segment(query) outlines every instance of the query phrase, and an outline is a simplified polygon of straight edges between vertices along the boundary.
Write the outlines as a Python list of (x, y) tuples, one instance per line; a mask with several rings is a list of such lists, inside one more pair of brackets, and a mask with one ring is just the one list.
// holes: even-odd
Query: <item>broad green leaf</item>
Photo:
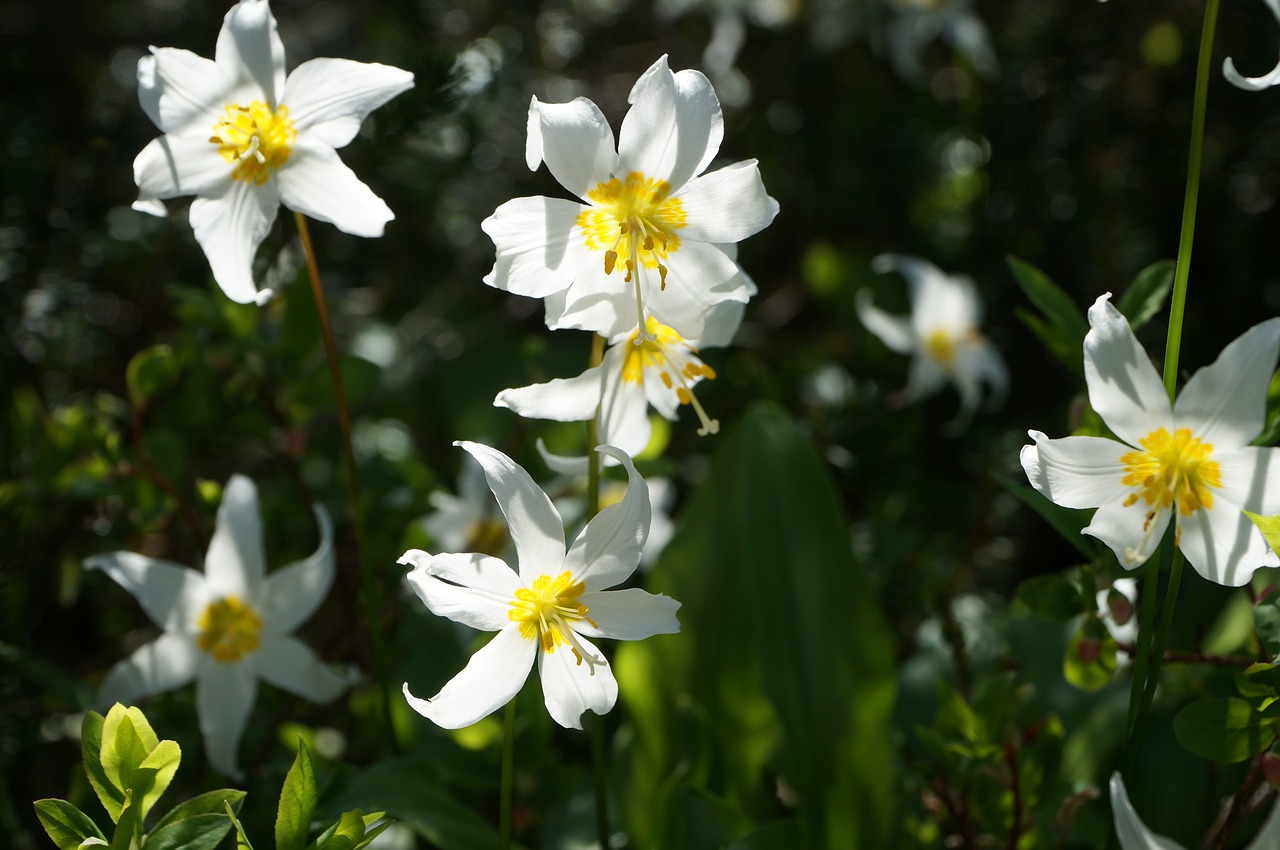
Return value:
[[(141, 765), (151, 750), (146, 747), (127, 709), (117, 703), (108, 713), (103, 730), (102, 753), (102, 767), (109, 781), (119, 790), (127, 793), (132, 791), (135, 808), (139, 805), (142, 799), (151, 789), (156, 771), (143, 769)], [(150, 731), (149, 725), (143, 728), (143, 735)]]
[(1174, 718), (1173, 727), (1178, 741), (1189, 751), (1204, 758), (1221, 762), (1238, 762), (1246, 760), (1270, 747), (1276, 739), (1276, 719), (1274, 714), (1258, 711), (1247, 701), (1237, 698), (1210, 698), (1196, 701), (1183, 708)]
[(142, 823), (140, 806), (134, 805), (134, 794), (130, 791), (126, 791), (126, 798), (109, 845), (109, 850), (137, 850), (142, 834)]
[(236, 850), (253, 850), (253, 847), (236, 816), (229, 801), (224, 801), (224, 809), (229, 820), (235, 831), (236, 841)]
[(1280, 658), (1280, 605), (1275, 604), (1280, 600), (1273, 596), (1268, 598), (1253, 608), (1253, 620), (1256, 631), (1268, 654), (1274, 658)]
[(1261, 663), (1256, 663), (1249, 666), (1246, 670), (1235, 673), (1234, 678), (1237, 688), (1241, 696), (1257, 701), (1258, 710), (1264, 710), (1280, 699), (1280, 665)]
[(60, 850), (77, 850), (86, 838), (106, 839), (94, 822), (72, 804), (62, 799), (43, 799), (35, 802), (34, 806), (37, 816), (46, 832)]
[(1262, 532), (1273, 552), (1280, 554), (1280, 516), (1263, 516), (1247, 511), (1243, 511)]
[(96, 712), (90, 711), (85, 714), (81, 731), (82, 755), (86, 773), (97, 795), (113, 822), (118, 822), (124, 804), (125, 796), (124, 792), (115, 786), (104, 770), (101, 755), (105, 718)]
[(377, 815), (365, 815), (364, 819), (366, 831), (362, 839), (354, 846), (353, 850), (361, 850), (371, 844), (374, 840), (391, 826), (394, 821), (382, 819), (382, 812)]
[(228, 803), (237, 814), (247, 793), (234, 789), (219, 789), (203, 793), (182, 803), (165, 813), (156, 824), (148, 840), (153, 840), (158, 833), (191, 818), (210, 816), (220, 819), (224, 825), (223, 834), (231, 828), (231, 822), (226, 819), (224, 802)]
[(1053, 574), (1034, 577), (1023, 582), (1017, 587), (1016, 598), (1023, 602), (1036, 615), (1048, 620), (1066, 620), (1084, 613), (1090, 606), (1083, 597), (1078, 586), (1060, 575)]
[(126, 382), (129, 392), (130, 399), (135, 406), (141, 406), (176, 383), (181, 374), (181, 367), (170, 345), (161, 344), (144, 349), (133, 356), (126, 369)]
[(1071, 297), (1038, 268), (1014, 256), (1007, 256), (1007, 263), (1015, 280), (1031, 302), (1040, 310), (1051, 325), (1059, 329), (1070, 342), (1078, 353), (1082, 352), (1083, 340), (1089, 329), (1085, 313)]
[(155, 829), (147, 835), (145, 850), (214, 850), (231, 830), (233, 825), (225, 813), (206, 813), (193, 815), (171, 823), (167, 826)]
[(139, 776), (144, 771), (153, 771), (149, 787), (141, 792), (145, 795), (141, 799), (141, 816), (144, 820), (151, 809), (170, 784), (181, 760), (181, 752), (177, 743), (171, 740), (162, 740), (153, 748), (140, 765)]
[(298, 752), (284, 782), (281, 793), (275, 826), (276, 850), (301, 850), (305, 845), (316, 800), (316, 783), (313, 762), (305, 742), (299, 739)]
[(1117, 309), (1126, 317), (1132, 329), (1136, 330), (1144, 325), (1162, 309), (1174, 282), (1176, 262), (1166, 259), (1157, 261), (1143, 269), (1116, 302)]
[(1085, 536), (1080, 532), (1089, 523), (1089, 515), (1087, 511), (1065, 508), (1057, 505), (1030, 487), (999, 474), (995, 474), (995, 480), (1003, 487), (1034, 510), (1054, 528), (1062, 538), (1071, 544), (1086, 558), (1092, 561), (1096, 554), (1091, 538)]
[(326, 830), (322, 834), (312, 846), (318, 850), (352, 850), (361, 841), (365, 833), (365, 826), (363, 814), (359, 809), (342, 813), (338, 821)]
[(1087, 692), (1094, 692), (1106, 686), (1111, 680), (1117, 668), (1117, 644), (1100, 620), (1094, 616), (1086, 619), (1072, 637), (1064, 656), (1063, 663), (1064, 678), (1072, 685)]

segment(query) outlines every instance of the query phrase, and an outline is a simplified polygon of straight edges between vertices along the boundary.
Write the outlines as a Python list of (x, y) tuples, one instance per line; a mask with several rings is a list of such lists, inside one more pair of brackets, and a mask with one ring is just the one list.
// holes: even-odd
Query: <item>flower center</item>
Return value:
[(697, 432), (701, 436), (718, 433), (720, 423), (708, 416), (692, 391), (693, 384), (702, 379), (713, 380), (716, 376), (715, 370), (704, 364), (697, 356), (697, 350), (680, 336), (678, 332), (649, 316), (646, 321), (643, 335), (638, 327), (625, 345), (622, 380), (629, 383), (643, 383), (646, 370), (654, 371), (667, 390), (674, 391), (680, 404), (692, 404), (703, 426)]
[(1147, 516), (1147, 526), (1153, 521), (1156, 511), (1175, 505), (1183, 516), (1190, 515), (1201, 508), (1210, 509), (1213, 505), (1212, 488), (1221, 488), (1220, 465), (1210, 458), (1214, 447), (1193, 436), (1189, 428), (1179, 428), (1171, 436), (1165, 428), (1158, 428), (1139, 441), (1144, 451), (1128, 452), (1120, 458), (1126, 472), (1121, 484), (1138, 489), (1123, 502), (1127, 507), (1140, 499), (1155, 509)]
[(235, 596), (227, 596), (210, 603), (201, 614), (197, 622), (199, 633), (197, 640), (198, 647), (220, 663), (236, 662), (257, 649), (261, 640), (260, 636), (262, 621), (254, 609)]
[(289, 158), (296, 136), (287, 106), (281, 105), (273, 111), (265, 102), (255, 100), (250, 106), (226, 105), (224, 116), (215, 126), (209, 141), (218, 146), (219, 152), (228, 163), (235, 163), (231, 178), (261, 185)]
[(931, 332), (924, 341), (925, 352), (940, 365), (944, 370), (949, 371), (953, 368), (959, 346), (956, 337), (941, 328)]
[(544, 651), (551, 654), (558, 645), (568, 645), (580, 666), (585, 659), (591, 667), (603, 661), (592, 656), (580, 642), (569, 623), (585, 621), (595, 628), (597, 624), (587, 616), (588, 608), (578, 601), (585, 590), (585, 583), (574, 581), (571, 571), (565, 571), (554, 579), (547, 575), (538, 576), (531, 587), (517, 590), (508, 615), (510, 620), (520, 623), (520, 634), (526, 639), (538, 639)]

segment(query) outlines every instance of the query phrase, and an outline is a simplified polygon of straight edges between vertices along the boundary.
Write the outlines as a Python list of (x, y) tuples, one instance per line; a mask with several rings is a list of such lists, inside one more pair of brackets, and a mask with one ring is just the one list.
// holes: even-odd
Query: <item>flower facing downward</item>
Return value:
[(284, 52), (267, 0), (241, 0), (226, 14), (212, 62), (185, 50), (154, 47), (138, 64), (139, 98), (144, 110), (165, 135), (154, 139), (136, 158), (133, 169), (140, 194), (133, 208), (164, 216), (163, 199), (195, 194), (189, 218), (219, 285), (234, 301), (263, 303), (272, 293), (256, 290), (251, 269), (255, 251), (271, 227), (280, 204), (357, 236), (378, 237), (394, 213), (340, 161), (335, 150), (351, 142), (368, 113), (413, 85), (413, 74), (390, 66), (327, 58), (309, 60), (285, 77)]
[(724, 248), (765, 228), (777, 213), (777, 204), (765, 191), (754, 159), (699, 176), (717, 154), (724, 130), (720, 106), (707, 77), (694, 70), (671, 73), (665, 55), (646, 71), (632, 88), (616, 151), (613, 131), (596, 105), (583, 97), (566, 104), (543, 104), (534, 97), (529, 112), (526, 160), (532, 170), (544, 161), (557, 180), (584, 203), (541, 197), (518, 198), (502, 205), (481, 225), (496, 245), (497, 259), (485, 282), (502, 290), (545, 299), (546, 321), (550, 328), (581, 328), (612, 337), (636, 328), (647, 339), (647, 315), (686, 338), (699, 338), (709, 306), (727, 300), (746, 301), (749, 293), (736, 263)]
[[(1152, 833), (1140, 818), (1129, 799), (1121, 774), (1117, 772), (1110, 777), (1110, 796), (1116, 833), (1122, 850), (1183, 850), (1182, 846), (1169, 839)], [(1272, 850), (1280, 845), (1280, 805), (1273, 804), (1270, 813), (1252, 842), (1244, 850)]]
[(256, 488), (250, 479), (237, 475), (227, 482), (203, 572), (126, 551), (87, 558), (86, 567), (102, 570), (137, 598), (148, 615), (164, 633), (115, 665), (101, 685), (100, 700), (105, 704), (134, 702), (138, 697), (178, 688), (195, 678), (197, 715), (210, 761), (217, 770), (238, 777), (236, 752), (255, 699), (258, 678), (316, 703), (332, 700), (354, 681), (352, 676), (321, 663), (305, 645), (288, 634), (310, 617), (327, 594), (334, 576), (331, 523), (322, 506), (314, 508), (321, 530), (320, 548), (306, 559), (266, 574)]
[[(1260, 91), (1280, 83), (1280, 63), (1270, 72), (1260, 77), (1252, 78), (1245, 77), (1238, 72), (1232, 59), (1229, 57), (1224, 60), (1223, 67), (1223, 75), (1227, 81), (1239, 88), (1250, 91)], [(1265, 1), (1273, 14), (1280, 23), (1280, 0), (1265, 0)]]
[(458, 443), (479, 461), (507, 521), (517, 554), (518, 574), (501, 560), (478, 553), (433, 555), (416, 549), (406, 552), (399, 562), (413, 567), (407, 580), (432, 613), (496, 634), (434, 698), (413, 697), (405, 683), (404, 695), (414, 709), (443, 728), (460, 728), (474, 723), (507, 703), (524, 684), (536, 656), (547, 710), (559, 725), (580, 729), (582, 712), (608, 713), (619, 692), (609, 663), (588, 638), (640, 639), (653, 635), (679, 632), (676, 601), (635, 588), (613, 591), (604, 590), (626, 580), (637, 566), (649, 530), (650, 510), (648, 491), (628, 456), (610, 445), (597, 450), (618, 460), (628, 472), (627, 493), (620, 502), (602, 509), (566, 551), (562, 518), (546, 495), (520, 466), (498, 451), (476, 443)]
[(1028, 432), (1036, 444), (1023, 447), (1020, 460), (1032, 485), (1053, 502), (1071, 508), (1099, 508), (1084, 533), (1098, 537), (1114, 551), (1122, 566), (1131, 570), (1150, 558), (1172, 517), (1176, 525), (1175, 540), (1188, 560), (1207, 580), (1230, 586), (1244, 585), (1259, 566), (1280, 566), (1264, 536), (1243, 511), (1267, 515), (1280, 514), (1280, 450), (1249, 446), (1264, 426), (1267, 389), (1280, 352), (1280, 318), (1261, 323), (1231, 342), (1213, 364), (1194, 374), (1171, 406), (1158, 374), (1121, 313), (1109, 302), (1109, 294), (1101, 296), (1089, 310), (1090, 330), (1084, 341), (1085, 372), (1091, 406), (1121, 441), (1084, 435), (1051, 440), (1039, 431)]
[(961, 408), (956, 418), (948, 427), (955, 431), (966, 424), (981, 401), (981, 387), (984, 382), (990, 387), (997, 403), (1007, 391), (1007, 373), (1000, 355), (978, 331), (982, 308), (971, 279), (947, 275), (927, 261), (902, 255), (881, 255), (874, 260), (873, 269), (881, 274), (895, 269), (907, 279), (912, 312), (909, 318), (894, 317), (875, 307), (869, 290), (859, 291), (856, 303), (857, 313), (863, 324), (891, 350), (913, 356), (907, 386), (902, 390), (901, 400), (908, 403), (932, 394), (948, 379), (961, 395)]

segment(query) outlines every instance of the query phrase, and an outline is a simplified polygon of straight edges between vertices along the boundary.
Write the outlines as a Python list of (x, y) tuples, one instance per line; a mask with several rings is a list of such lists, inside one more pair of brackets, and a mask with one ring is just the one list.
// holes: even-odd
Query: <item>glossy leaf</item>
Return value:
[(69, 802), (58, 799), (43, 799), (35, 802), (34, 806), (38, 819), (53, 842), (61, 850), (77, 850), (85, 839), (90, 838), (106, 839), (103, 834), (90, 818)]
[(300, 739), (297, 754), (282, 787), (275, 826), (276, 850), (301, 850), (305, 845), (316, 800), (316, 782), (313, 762), (305, 742)]
[(1176, 265), (1173, 260), (1164, 259), (1155, 262), (1143, 269), (1121, 295), (1116, 304), (1117, 308), (1127, 319), (1132, 329), (1137, 330), (1161, 311), (1173, 285)]
[(1183, 708), (1174, 718), (1173, 728), (1178, 741), (1189, 751), (1204, 758), (1221, 762), (1238, 762), (1246, 760), (1270, 747), (1276, 739), (1276, 721), (1274, 713), (1257, 711), (1249, 702), (1238, 698), (1210, 698), (1196, 701)]

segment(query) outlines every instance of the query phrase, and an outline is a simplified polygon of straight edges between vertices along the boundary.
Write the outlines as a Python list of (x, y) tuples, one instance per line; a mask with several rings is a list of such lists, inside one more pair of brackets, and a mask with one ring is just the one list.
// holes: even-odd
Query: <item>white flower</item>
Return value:
[[(1116, 833), (1122, 850), (1183, 850), (1182, 846), (1167, 838), (1152, 833), (1143, 822), (1130, 802), (1121, 774), (1117, 772), (1110, 777), (1110, 796)], [(1280, 845), (1280, 805), (1273, 805), (1269, 815), (1254, 839), (1244, 850), (1273, 850)]]
[(1135, 610), (1139, 598), (1137, 580), (1130, 578), (1118, 578), (1109, 587), (1097, 590), (1095, 594), (1095, 601), (1098, 608), (1098, 615), (1113, 639), (1120, 644), (1135, 645), (1138, 634), (1138, 620)]
[(863, 324), (889, 348), (899, 353), (913, 355), (907, 385), (901, 392), (901, 401), (912, 402), (935, 392), (949, 379), (961, 396), (961, 409), (948, 428), (954, 431), (966, 425), (981, 401), (981, 385), (985, 382), (992, 390), (994, 403), (999, 404), (1007, 391), (1007, 373), (1000, 355), (978, 331), (982, 310), (973, 282), (967, 276), (949, 276), (925, 260), (901, 255), (882, 255), (874, 259), (873, 269), (881, 274), (895, 269), (907, 279), (912, 312), (909, 318), (893, 317), (873, 305), (871, 291), (864, 289), (858, 293), (856, 303), (857, 313)]
[(967, 59), (983, 76), (991, 76), (996, 72), (998, 65), (986, 27), (972, 10), (972, 0), (888, 0), (896, 13), (888, 31), (890, 58), (896, 72), (907, 81), (919, 81), (925, 74), (919, 58), (925, 47), (939, 36), (959, 54)]
[(582, 712), (608, 713), (617, 699), (617, 684), (607, 660), (587, 638), (640, 639), (653, 635), (679, 632), (676, 601), (635, 588), (613, 591), (604, 590), (628, 579), (637, 566), (650, 524), (650, 503), (644, 482), (626, 455), (609, 445), (597, 449), (616, 458), (628, 471), (628, 491), (620, 503), (607, 507), (591, 520), (566, 553), (563, 521), (550, 500), (525, 471), (504, 454), (478, 443), (460, 442), (483, 466), (489, 484), (505, 516), (516, 548), (519, 574), (499, 559), (479, 554), (430, 554), (416, 549), (406, 552), (399, 563), (413, 566), (407, 581), (433, 613), (497, 635), (431, 700), (414, 697), (405, 683), (405, 697), (414, 709), (443, 728), (467, 727), (503, 706), (519, 691), (537, 657), (545, 703), (552, 718), (563, 727), (580, 728)]
[(101, 686), (100, 699), (104, 704), (132, 704), (138, 697), (174, 689), (196, 679), (196, 707), (209, 761), (218, 770), (237, 777), (237, 747), (255, 700), (258, 679), (315, 702), (330, 702), (354, 681), (353, 673), (340, 672), (318, 660), (307, 646), (288, 635), (317, 609), (335, 577), (331, 521), (321, 505), (314, 508), (321, 531), (320, 547), (309, 557), (266, 574), (256, 487), (250, 479), (236, 475), (227, 483), (202, 572), (128, 551), (87, 558), (86, 567), (102, 570), (137, 598), (147, 615), (164, 630), (162, 635), (114, 666)]
[[(674, 524), (669, 512), (674, 506), (676, 494), (675, 487), (670, 479), (659, 477), (645, 478), (651, 507), (651, 522), (640, 560), (640, 570), (651, 568), (674, 533)], [(569, 528), (581, 527), (587, 499), (582, 495), (573, 495), (555, 499), (554, 504)], [(622, 501), (627, 491), (627, 485), (620, 481), (611, 480), (600, 482), (599, 504), (602, 509)], [(572, 460), (549, 455), (539, 439), (538, 450), (551, 468), (558, 470), (554, 460)], [(565, 473), (578, 477), (584, 486), (586, 482), (584, 469)]]
[(1084, 340), (1084, 361), (1090, 404), (1120, 441), (1083, 435), (1051, 440), (1039, 431), (1028, 432), (1036, 444), (1023, 447), (1020, 460), (1032, 485), (1053, 502), (1071, 508), (1099, 508), (1084, 533), (1097, 537), (1113, 549), (1122, 566), (1130, 570), (1147, 561), (1159, 543), (1172, 516), (1177, 517), (1175, 539), (1186, 558), (1202, 576), (1220, 585), (1239, 586), (1248, 582), (1257, 567), (1280, 565), (1262, 533), (1241, 510), (1267, 515), (1280, 514), (1280, 450), (1248, 446), (1264, 427), (1267, 389), (1280, 352), (1280, 318), (1263, 321), (1229, 344), (1214, 363), (1193, 375), (1171, 406), (1159, 375), (1108, 294), (1099, 297), (1088, 313), (1091, 328)]
[[(1239, 88), (1250, 91), (1259, 91), (1280, 84), (1280, 63), (1270, 72), (1260, 77), (1252, 78), (1245, 77), (1238, 72), (1232, 59), (1228, 57), (1223, 62), (1223, 74), (1227, 81)], [(1273, 14), (1280, 22), (1280, 0), (1265, 0)]]
[(499, 555), (508, 550), (510, 545), (506, 528), (495, 515), (495, 505), (486, 487), (483, 468), (471, 456), (466, 456), (460, 468), (458, 479), (458, 492), (456, 496), (440, 491), (430, 494), (429, 501), (436, 510), (424, 520), (423, 525), (440, 548), (447, 551), (470, 550)]
[(718, 151), (723, 133), (720, 105), (707, 77), (691, 69), (672, 74), (664, 55), (642, 75), (633, 88), (616, 151), (612, 129), (597, 106), (583, 97), (566, 104), (544, 104), (533, 98), (529, 112), (526, 160), (532, 170), (544, 161), (555, 178), (585, 203), (542, 197), (517, 198), (502, 205), (481, 225), (496, 245), (496, 263), (484, 282), (500, 289), (545, 300), (546, 320), (550, 328), (583, 328), (611, 337), (645, 325), (648, 314), (686, 338), (700, 338), (708, 308), (725, 300), (746, 301), (750, 294), (735, 262), (720, 243), (736, 243), (770, 224), (778, 206), (765, 192), (755, 160), (746, 160), (699, 177)]
[(286, 79), (284, 50), (267, 0), (241, 0), (226, 13), (212, 61), (182, 49), (154, 47), (138, 64), (139, 98), (143, 109), (164, 134), (142, 149), (133, 166), (140, 194), (133, 208), (163, 217), (163, 199), (195, 194), (188, 217), (220, 287), (235, 301), (265, 303), (271, 291), (256, 291), (251, 269), (255, 251), (271, 227), (280, 204), (357, 236), (378, 237), (394, 213), (340, 161), (335, 150), (351, 142), (368, 113), (413, 85), (413, 75), (395, 67), (328, 58), (313, 59), (296, 68)]

